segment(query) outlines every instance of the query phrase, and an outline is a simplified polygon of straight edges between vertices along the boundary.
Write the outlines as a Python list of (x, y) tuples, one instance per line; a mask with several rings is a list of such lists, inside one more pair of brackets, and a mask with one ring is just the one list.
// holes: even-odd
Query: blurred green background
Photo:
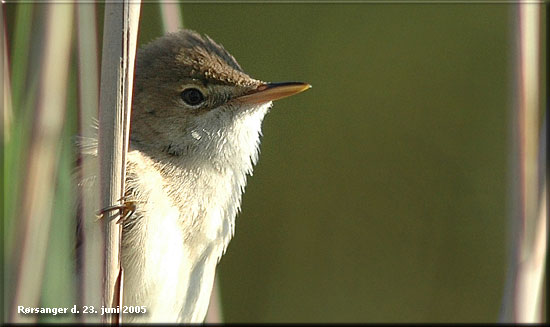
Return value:
[[(225, 46), (251, 76), (268, 81), (301, 80), (313, 84), (311, 91), (276, 103), (264, 123), (261, 157), (244, 195), (242, 214), (238, 217), (236, 234), (219, 268), (224, 317), (227, 322), (251, 321), (260, 322), (488, 322), (497, 320), (505, 277), (506, 197), (508, 119), (511, 108), (512, 49), (511, 26), (514, 11), (507, 5), (436, 4), (432, 5), (349, 4), (253, 5), (183, 5), (184, 26), (207, 34)], [(148, 8), (143, 6), (142, 21), (154, 23)], [(149, 39), (148, 25), (143, 24), (142, 41)]]
[[(505, 280), (507, 221), (507, 190), (510, 114), (513, 103), (514, 41), (512, 32), (515, 6), (501, 4), (186, 4), (182, 4), (184, 26), (208, 35), (228, 49), (251, 76), (266, 81), (303, 81), (314, 85), (308, 92), (277, 102), (264, 123), (260, 160), (248, 185), (237, 222), (236, 234), (218, 268), (224, 322), (495, 322), (498, 318)], [(159, 6), (143, 3), (139, 41), (143, 44), (162, 34)]]

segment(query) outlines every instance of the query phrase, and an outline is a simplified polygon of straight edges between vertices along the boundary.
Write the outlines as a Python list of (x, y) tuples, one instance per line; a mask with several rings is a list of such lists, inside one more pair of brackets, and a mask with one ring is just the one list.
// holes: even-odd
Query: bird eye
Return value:
[(200, 104), (205, 100), (204, 96), (201, 92), (201, 91), (195, 88), (188, 88), (181, 92), (181, 97), (183, 101), (187, 104), (191, 106), (195, 106)]

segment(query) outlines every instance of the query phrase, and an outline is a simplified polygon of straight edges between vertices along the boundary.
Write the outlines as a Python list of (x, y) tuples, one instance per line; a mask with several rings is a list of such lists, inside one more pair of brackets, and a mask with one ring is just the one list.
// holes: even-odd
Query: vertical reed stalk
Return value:
[(546, 179), (540, 166), (544, 160), (540, 160), (543, 150), (540, 145), (541, 129), (540, 119), (541, 115), (540, 56), (540, 22), (541, 8), (540, 3), (524, 1), (518, 4), (516, 67), (517, 67), (516, 101), (512, 119), (514, 132), (512, 150), (514, 163), (510, 186), (513, 190), (511, 202), (518, 204), (512, 209), (510, 227), (511, 231), (512, 253), (508, 270), (508, 279), (505, 292), (501, 321), (506, 322), (531, 323), (541, 322), (542, 295), (543, 279), (547, 248), (546, 196), (545, 187)]
[(541, 322), (541, 298), (543, 277), (546, 253), (546, 216), (541, 214), (546, 208), (545, 201), (541, 201), (541, 194), (539, 188), (539, 169), (538, 165), (540, 128), (540, 49), (540, 23), (541, 7), (540, 3), (520, 3), (519, 12), (520, 44), (519, 69), (520, 67), (518, 122), (519, 131), (520, 177), (520, 194), (522, 206), (521, 213), (522, 227), (520, 231), (515, 301), (515, 322), (526, 323), (532, 323)]
[[(100, 194), (100, 208), (106, 208), (118, 204), (123, 201), (126, 158), (125, 157), (128, 146), (129, 126), (135, 55), (140, 8), (140, 1), (126, 1), (120, 2), (106, 2), (105, 9), (99, 112), (99, 134), (98, 143)], [(105, 281), (103, 299), (104, 306), (115, 308), (122, 303), (122, 282), (123, 274), (120, 262), (120, 242), (122, 225), (116, 223), (117, 214), (108, 211), (104, 216), (104, 237), (105, 241), (104, 276)], [(104, 322), (113, 323), (120, 323), (121, 316), (117, 314), (104, 315)]]
[[(98, 56), (96, 3), (82, 3), (77, 5), (78, 65), (78, 79), (80, 122), (79, 131), (84, 140), (97, 140), (97, 127), (94, 127), (98, 115), (99, 99), (99, 77)], [(79, 223), (82, 227), (79, 231), (82, 244), (78, 249), (78, 255), (80, 263), (77, 287), (79, 296), (77, 302), (81, 308), (85, 305), (99, 308), (101, 304), (103, 284), (103, 257), (102, 247), (97, 245), (102, 244), (102, 232), (101, 225), (97, 221), (95, 214), (99, 208), (98, 198), (99, 190), (97, 183), (87, 183), (87, 187), (80, 187), (80, 208)], [(98, 164), (96, 156), (81, 155), (81, 180), (86, 181), (98, 176)], [(81, 322), (100, 322), (99, 315), (83, 315), (78, 316)]]
[(160, 6), (163, 26), (164, 32), (167, 33), (175, 32), (182, 28), (183, 28), (183, 22), (181, 12), (180, 3), (160, 2)]

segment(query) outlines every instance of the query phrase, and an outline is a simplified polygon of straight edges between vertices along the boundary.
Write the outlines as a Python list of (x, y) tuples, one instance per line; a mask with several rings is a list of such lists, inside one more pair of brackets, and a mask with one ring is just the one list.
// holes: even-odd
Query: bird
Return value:
[(247, 180), (258, 160), (262, 121), (272, 106), (272, 101), (293, 95), (309, 89), (312, 85), (301, 82), (268, 83), (253, 78), (246, 74), (233, 56), (222, 46), (209, 37), (186, 29), (160, 36), (137, 51), (130, 128), (130, 144), (126, 159), (125, 199), (135, 205), (133, 214), (122, 221), (121, 262), (124, 272), (123, 306), (143, 306), (147, 310), (146, 314), (123, 314), (123, 322), (154, 323), (202, 323), (206, 316), (217, 265), (235, 232), (235, 221), (241, 207), (241, 200)]

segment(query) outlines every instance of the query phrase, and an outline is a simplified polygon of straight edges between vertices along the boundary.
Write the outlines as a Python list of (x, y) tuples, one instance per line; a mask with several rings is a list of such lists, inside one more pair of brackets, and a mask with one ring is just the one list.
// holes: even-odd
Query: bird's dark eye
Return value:
[(195, 106), (201, 104), (204, 100), (204, 96), (201, 92), (201, 91), (195, 88), (188, 88), (181, 92), (181, 97), (183, 101), (187, 104), (191, 106)]

